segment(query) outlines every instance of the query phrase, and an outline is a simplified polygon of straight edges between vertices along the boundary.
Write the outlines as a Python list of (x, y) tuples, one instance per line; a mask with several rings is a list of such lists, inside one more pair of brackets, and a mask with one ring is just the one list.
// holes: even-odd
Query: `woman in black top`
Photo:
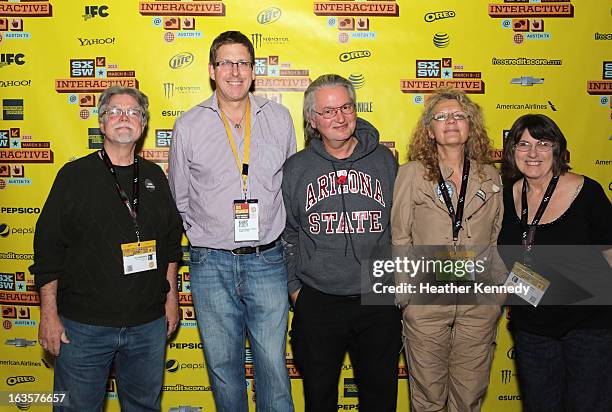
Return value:
[[(556, 124), (545, 115), (529, 114), (517, 119), (510, 131), (504, 150), (502, 173), (507, 182), (504, 192), (505, 213), (498, 241), (500, 245), (523, 245), (526, 257), (539, 245), (609, 245), (603, 247), (604, 257), (609, 254), (612, 241), (612, 207), (601, 186), (588, 177), (568, 172), (566, 140)], [(608, 377), (612, 368), (612, 312), (605, 307), (546, 306), (546, 293), (538, 308), (527, 305), (513, 306), (510, 311), (510, 326), (515, 345), (515, 356), (518, 379), (525, 411), (612, 411), (612, 378)], [(543, 271), (538, 273), (550, 280), (549, 293), (563, 281)], [(510, 269), (515, 262), (505, 261)], [(606, 270), (608, 264), (601, 258)]]

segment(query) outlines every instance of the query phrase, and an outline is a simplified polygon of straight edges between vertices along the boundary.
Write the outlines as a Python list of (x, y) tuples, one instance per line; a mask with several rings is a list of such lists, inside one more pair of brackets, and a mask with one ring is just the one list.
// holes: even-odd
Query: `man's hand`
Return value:
[(295, 306), (295, 303), (301, 290), (301, 288), (291, 294), (290, 295), (291, 300), (293, 305)]
[(178, 263), (172, 261), (168, 266), (166, 278), (169, 284), (170, 288), (166, 296), (165, 310), (165, 314), (167, 321), (167, 337), (169, 338), (176, 330), (179, 323), (179, 311), (177, 282), (178, 270)]
[(169, 293), (165, 306), (165, 314), (167, 321), (167, 335), (168, 339), (171, 335), (173, 335), (176, 330), (179, 323), (179, 310), (178, 299), (173, 294), (171, 297)]
[(57, 279), (43, 286), (39, 292), (41, 304), (38, 337), (40, 345), (51, 354), (55, 356), (59, 356), (61, 343), (68, 344), (70, 342), (66, 334), (61, 320), (57, 312), (56, 298), (57, 292)]

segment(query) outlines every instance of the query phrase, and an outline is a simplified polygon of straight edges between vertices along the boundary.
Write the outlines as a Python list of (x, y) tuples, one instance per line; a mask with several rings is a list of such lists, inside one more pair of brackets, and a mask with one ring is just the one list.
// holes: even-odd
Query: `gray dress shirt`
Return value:
[[(254, 246), (267, 244), (278, 238), (284, 229), (286, 216), (281, 193), (282, 167), (286, 159), (296, 152), (295, 130), (289, 111), (283, 106), (266, 99), (249, 94), (251, 109), (251, 141), (247, 193), (248, 198), (258, 200), (260, 212), (259, 221), (259, 242), (234, 242), (234, 229), (233, 200), (243, 199), (242, 178), (235, 161), (221, 116), (216, 94), (211, 97), (180, 116), (175, 123), (169, 157), (169, 183), (189, 240), (192, 246), (220, 249), (232, 249), (244, 246)], [(241, 161), (244, 149), (244, 140), (238, 131), (233, 130)]]

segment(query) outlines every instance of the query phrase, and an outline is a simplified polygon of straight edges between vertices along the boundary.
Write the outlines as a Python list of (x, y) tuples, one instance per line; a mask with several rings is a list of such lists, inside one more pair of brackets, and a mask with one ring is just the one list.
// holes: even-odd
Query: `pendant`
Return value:
[(238, 123), (239, 124), (235, 124), (235, 129), (240, 129), (241, 127), (242, 126)]

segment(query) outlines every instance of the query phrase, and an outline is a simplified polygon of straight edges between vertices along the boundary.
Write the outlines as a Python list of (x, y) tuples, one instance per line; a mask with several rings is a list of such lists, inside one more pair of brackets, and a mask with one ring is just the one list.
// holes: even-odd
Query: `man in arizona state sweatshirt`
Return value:
[(355, 111), (355, 92), (351, 83), (337, 75), (324, 75), (315, 80), (305, 92), (304, 108), (306, 148), (286, 161), (283, 174), (283, 196), (287, 214), (287, 224), (283, 237), (287, 244), (288, 290), (294, 303), (294, 314), (292, 326), (292, 343), (296, 363), (303, 377), (306, 411), (336, 411), (338, 382), (341, 365), (347, 349), (351, 357), (359, 392), (360, 411), (395, 411), (397, 391), (397, 367), (401, 326), (399, 312), (394, 306), (367, 306), (361, 304), (361, 251), (365, 248), (389, 244), (391, 235), (389, 223), (393, 188), (398, 164), (389, 150), (379, 143), (379, 134), (371, 124), (357, 117)]

